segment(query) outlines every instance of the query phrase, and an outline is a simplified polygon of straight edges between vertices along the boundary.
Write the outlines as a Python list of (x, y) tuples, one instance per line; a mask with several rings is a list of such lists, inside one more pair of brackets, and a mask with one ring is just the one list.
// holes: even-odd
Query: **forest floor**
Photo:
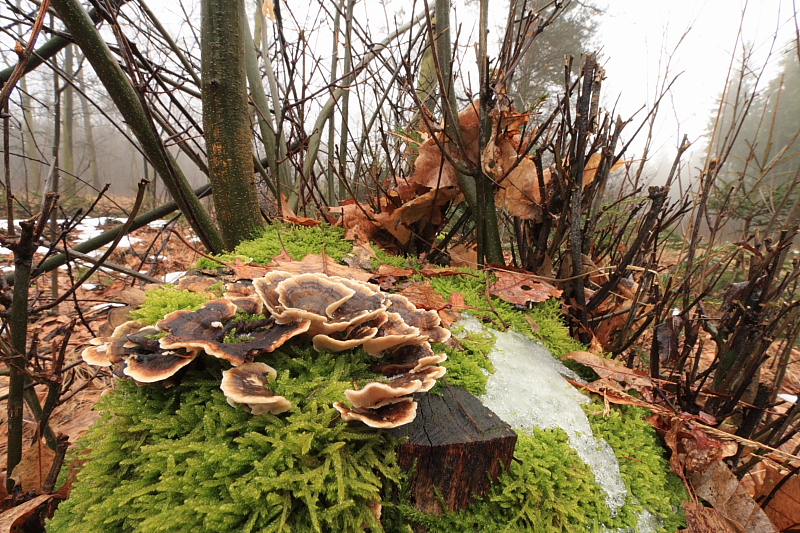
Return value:
[[(114, 385), (114, 379), (107, 369), (91, 367), (82, 361), (81, 353), (93, 337), (107, 336), (123, 321), (128, 310), (143, 303), (144, 290), (154, 285), (105, 269), (94, 275), (88, 283), (78, 289), (73, 297), (60, 304), (58, 309), (31, 318), (30, 338), (38, 341), (37, 359), (32, 360), (33, 369), (43, 368), (57, 351), (65, 350), (64, 367), (72, 370), (67, 381), (62, 384), (62, 401), (51, 417), (51, 426), (56, 434), (66, 435), (73, 444), (100, 416), (93, 408), (101, 396)], [(131, 235), (130, 246), (120, 247), (108, 258), (112, 262), (158, 279), (174, 280), (176, 276), (190, 269), (200, 255), (184, 242), (162, 229), (163, 224), (155, 223), (138, 230)], [(42, 456), (30, 446), (35, 439), (36, 425), (26, 410), (24, 441), (26, 448), (20, 468), (22, 475), (41, 481), (46, 474), (42, 467)], [(0, 366), (0, 464), (6, 464), (6, 455), (8, 378), (5, 364)], [(752, 497), (763, 493), (766, 478), (771, 475), (771, 467), (765, 462), (750, 471), (741, 484)], [(800, 395), (800, 352), (794, 350), (791, 364), (781, 392), (787, 400)], [(40, 303), (51, 296), (51, 275), (36, 278), (30, 289)], [(65, 292), (81, 272), (61, 267), (58, 272), (59, 292)], [(708, 366), (713, 361), (714, 353), (711, 339), (706, 337), (700, 367)], [(800, 436), (796, 436), (779, 448), (786, 454), (794, 453), (800, 443)], [(13, 270), (13, 256), (0, 254), (0, 270)], [(774, 357), (762, 368), (763, 379), (772, 380)], [(800, 502), (800, 482), (783, 491)], [(37, 385), (36, 390), (41, 402), (46, 398), (47, 388)], [(115, 220), (101, 221), (94, 230), (100, 230), (115, 224)], [(182, 227), (179, 231), (187, 242), (193, 241), (188, 230)], [(7, 522), (0, 513), (0, 533), (14, 529), (4, 529)], [(790, 401), (785, 401), (780, 407), (784, 411), (792, 406)], [(0, 498), (8, 497), (0, 487)], [(0, 486), (6, 485), (3, 471)], [(640, 341), (645, 344), (649, 342), (646, 337)]]

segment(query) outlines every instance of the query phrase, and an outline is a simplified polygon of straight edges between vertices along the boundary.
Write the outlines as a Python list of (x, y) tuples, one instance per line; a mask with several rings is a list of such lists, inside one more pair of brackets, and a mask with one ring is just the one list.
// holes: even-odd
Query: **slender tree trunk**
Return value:
[[(334, 165), (335, 161), (332, 156), (335, 143), (335, 114), (332, 114), (328, 122), (328, 135), (327, 162), (326, 171), (328, 204), (336, 207), (338, 199), (335, 185), (335, 174)], [(331, 91), (334, 91), (338, 73), (339, 49), (339, 38), (341, 19), (341, 13), (344, 9), (344, 5), (345, 0), (339, 0), (334, 20), (331, 65), (330, 83)]]
[(203, 104), (203, 116), (210, 180), (214, 189), (214, 201), (225, 247), (231, 249), (244, 240), (251, 237), (263, 224), (258, 202), (254, 176), (245, 60), (242, 0), (202, 0), (201, 53), (201, 89)]
[[(347, 10), (345, 16), (345, 52), (343, 72), (347, 75), (343, 82), (346, 89), (342, 97), (341, 107), (342, 111), (341, 124), (341, 137), (339, 147), (339, 191), (336, 199), (342, 198), (346, 190), (345, 180), (347, 179), (347, 146), (349, 134), (349, 97), (351, 87), (355, 80), (355, 76), (352, 72), (352, 37), (353, 15), (355, 0), (348, 0), (347, 5)], [(331, 153), (333, 147), (329, 147), (327, 152)]]
[(65, 49), (64, 72), (68, 79), (63, 90), (63, 129), (61, 139), (61, 167), (64, 173), (63, 188), (65, 199), (70, 200), (74, 197), (76, 190), (74, 147), (74, 90), (70, 82), (74, 77), (74, 46), (69, 46)]
[[(259, 70), (255, 47), (255, 43), (251, 37), (245, 11), (243, 8), (242, 14), (247, 72), (247, 77), (251, 98), (256, 108), (256, 118), (264, 145), (267, 162), (275, 192), (280, 190), (280, 170), (278, 150), (278, 140), (276, 136), (274, 123), (272, 121), (269, 102), (263, 88), (261, 75)], [(255, 19), (259, 22), (261, 18), (257, 12)], [(261, 26), (257, 24), (257, 29)]]
[[(62, 92), (59, 86), (59, 75), (54, 71), (53, 74), (53, 109), (55, 110), (53, 124), (53, 139), (51, 169), (45, 184), (45, 188), (43, 191), (43, 197), (51, 192), (59, 196), (60, 184), (60, 149), (61, 143), (62, 121), (61, 113), (62, 107), (61, 96)], [(58, 225), (57, 216), (58, 212), (55, 208), (51, 213), (50, 217), (50, 242), (56, 242), (58, 233)], [(58, 299), (58, 270), (53, 270), (50, 275), (51, 287), (51, 298)], [(58, 308), (51, 310), (51, 314), (58, 314)], [(50, 20), (52, 26), (55, 18), (54, 17), (51, 15)]]
[(208, 249), (213, 252), (218, 252), (224, 249), (222, 237), (209, 215), (193, 192), (185, 176), (156, 133), (152, 122), (138, 93), (122, 70), (87, 13), (77, 0), (54, 0), (51, 4), (58, 13), (76, 43), (81, 49), (131, 129), (135, 134), (146, 154), (197, 235)]
[[(80, 97), (81, 108), (83, 117), (83, 123), (87, 154), (92, 186), (95, 190), (99, 190), (101, 186), (93, 130), (92, 121), (91, 119), (92, 115), (88, 100), (82, 93)], [(76, 80), (83, 93), (87, 92), (83, 74), (83, 69), (79, 69), (76, 75)], [(82, 59), (78, 63), (82, 63)]]

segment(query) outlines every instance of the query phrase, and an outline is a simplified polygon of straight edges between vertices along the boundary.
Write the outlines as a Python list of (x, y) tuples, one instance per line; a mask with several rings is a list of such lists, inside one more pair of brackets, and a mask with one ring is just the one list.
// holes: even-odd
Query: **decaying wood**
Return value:
[(481, 496), (487, 493), (492, 483), (512, 461), (517, 435), (511, 428), (490, 410), (481, 404), (479, 400), (461, 387), (445, 386), (439, 389), (439, 394), (427, 394), (420, 398), (416, 419), (412, 423), (390, 431), (396, 438), (408, 437), (407, 441), (399, 446), (398, 458), (401, 468), (406, 471), (414, 468), (411, 480), (411, 501), (416, 508), (427, 513), (439, 514), (443, 511), (437, 491), (448, 510), (459, 510), (468, 507), (475, 495)]

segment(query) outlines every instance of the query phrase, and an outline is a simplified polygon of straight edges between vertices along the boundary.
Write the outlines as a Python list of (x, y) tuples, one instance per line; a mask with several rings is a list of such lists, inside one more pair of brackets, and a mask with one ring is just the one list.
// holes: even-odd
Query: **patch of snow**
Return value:
[[(577, 376), (554, 358), (547, 348), (515, 332), (500, 332), (491, 330), (496, 337), (495, 346), (489, 356), (496, 371), (489, 376), (486, 394), (480, 398), (482, 403), (515, 429), (520, 429), (532, 434), (535, 426), (544, 429), (559, 427), (568, 435), (570, 445), (584, 462), (591, 467), (598, 485), (606, 492), (606, 503), (614, 514), (625, 502), (628, 492), (620, 474), (618, 461), (611, 447), (605, 440), (595, 437), (582, 406), (590, 400), (562, 378), (565, 374), (574, 380)], [(459, 323), (468, 331), (483, 331), (484, 326), (472, 316), (463, 318)]]
[(155, 220), (157, 221), (149, 222), (148, 226), (153, 229), (158, 229), (162, 228), (168, 224), (168, 221), (164, 220)]
[(102, 303), (91, 307), (92, 310), (101, 310), (110, 308), (115, 307), (123, 307), (127, 304), (122, 303), (112, 302), (108, 302), (106, 303)]
[(177, 272), (173, 272), (165, 274), (164, 279), (166, 283), (174, 283), (184, 276), (187, 273), (184, 271), (179, 271)]
[(776, 396), (788, 402), (793, 403), (797, 403), (798, 397), (797, 395), (788, 394), (782, 393), (781, 393)]

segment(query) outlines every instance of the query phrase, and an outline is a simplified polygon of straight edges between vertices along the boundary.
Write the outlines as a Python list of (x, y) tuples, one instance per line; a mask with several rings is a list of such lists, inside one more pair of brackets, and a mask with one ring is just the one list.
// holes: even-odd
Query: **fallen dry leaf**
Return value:
[(710, 503), (723, 516), (741, 525), (746, 533), (779, 533), (765, 513), (747, 492), (736, 477), (722, 460), (710, 464), (704, 470), (696, 472), (692, 477), (692, 483), (698, 496)]
[(527, 305), (528, 302), (542, 302), (547, 300), (552, 297), (561, 297), (562, 291), (546, 282), (538, 281), (534, 275), (515, 272), (499, 271), (495, 271), (498, 280), (489, 287), (490, 294), (494, 295), (508, 302), (520, 305)]
[(21, 485), (23, 491), (28, 492), (32, 491), (40, 493), (53, 463), (55, 452), (41, 441), (36, 442), (24, 453), (20, 462), (14, 469), (11, 477), (17, 484)]
[(405, 203), (393, 212), (390, 218), (391, 223), (396, 227), (400, 224), (404, 224), (409, 225), (423, 219), (430, 218), (430, 222), (435, 225), (440, 224), (442, 219), (441, 207), (452, 201), (458, 194), (458, 189), (455, 187), (440, 187), (419, 196)]
[(689, 475), (704, 471), (711, 465), (736, 453), (738, 447), (736, 443), (709, 437), (703, 430), (703, 426), (696, 424), (685, 417), (673, 416), (661, 416), (655, 414), (647, 419), (663, 437), (666, 445), (671, 451), (670, 462), (671, 470), (684, 479)]
[(134, 287), (130, 287), (120, 291), (119, 296), (120, 301), (132, 307), (138, 307), (142, 305), (145, 301), (146, 292), (141, 289)]
[(446, 305), (444, 298), (436, 292), (432, 285), (427, 281), (422, 282), (413, 282), (399, 293), (407, 298), (418, 308), (429, 310), (438, 310), (444, 308)]
[(383, 264), (378, 267), (377, 275), (384, 276), (392, 276), (396, 278), (407, 277), (413, 276), (415, 272), (413, 269), (401, 268), (386, 264)]
[(278, 217), (281, 219), (294, 224), (307, 227), (314, 227), (320, 225), (322, 221), (318, 220), (304, 217), (291, 216), (287, 217)]
[(54, 497), (48, 494), (43, 494), (6, 511), (0, 514), (0, 533), (15, 533), (21, 530), (23, 524), (39, 507)]
[[(800, 529), (800, 475), (795, 474), (784, 483), (777, 491), (774, 496), (766, 505), (764, 510), (776, 528), (782, 531)], [(756, 486), (755, 499), (763, 506), (764, 500), (787, 475), (781, 473), (771, 465), (764, 462), (765, 470), (764, 482)]]
[(582, 351), (575, 351), (565, 355), (562, 359), (572, 360), (578, 363), (588, 367), (595, 371), (602, 378), (607, 378), (622, 383), (627, 383), (629, 387), (634, 388), (647, 395), (651, 395), (653, 387), (653, 383), (650, 377), (641, 372), (630, 369), (620, 362), (615, 360), (608, 359), (590, 352)]
[(270, 264), (270, 269), (283, 270), (294, 274), (311, 273), (323, 273), (330, 275), (339, 276), (364, 281), (368, 281), (373, 275), (372, 273), (362, 270), (338, 264), (334, 260), (327, 256), (314, 254), (309, 254), (301, 261), (290, 261), (280, 260), (276, 257)]
[(690, 502), (683, 502), (685, 512), (687, 520), (687, 528), (679, 531), (679, 533), (745, 533), (744, 528), (739, 524), (721, 515), (717, 510)]

